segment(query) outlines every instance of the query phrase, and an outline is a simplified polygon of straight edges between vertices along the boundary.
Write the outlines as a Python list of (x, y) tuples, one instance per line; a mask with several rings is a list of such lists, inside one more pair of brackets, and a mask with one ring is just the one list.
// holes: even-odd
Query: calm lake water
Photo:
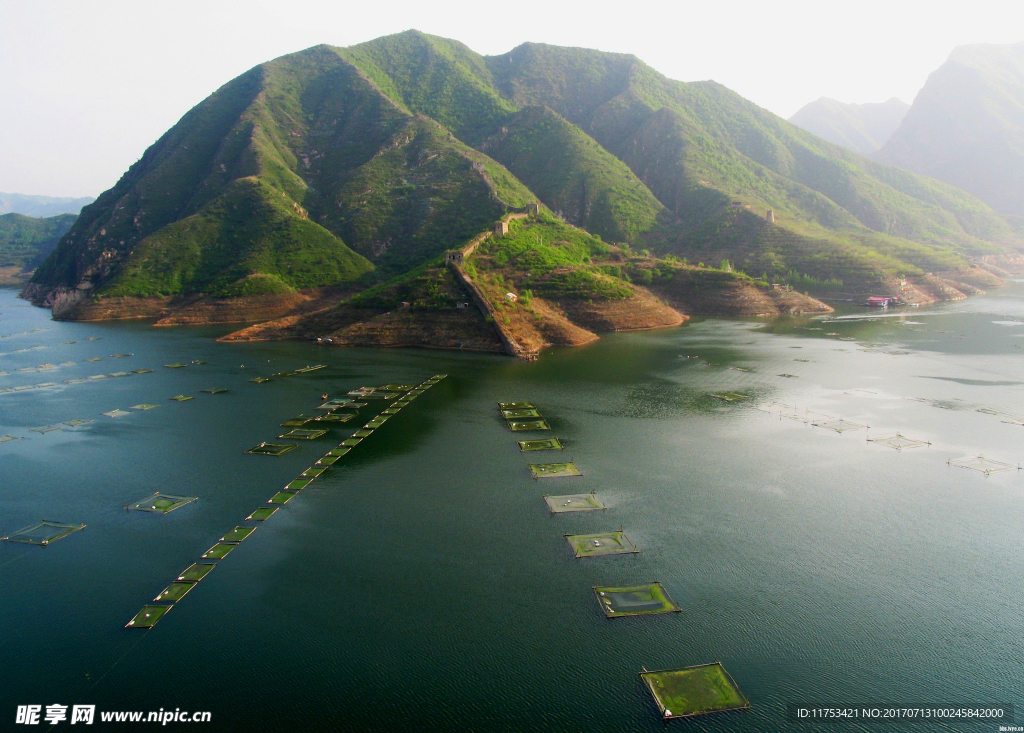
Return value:
[[(661, 731), (664, 725), (638, 678), (639, 671), (722, 661), (754, 708), (669, 724), (686, 731), (921, 730), (994, 731), (990, 722), (814, 725), (789, 722), (786, 704), (1024, 704), (1024, 576), (1021, 557), (1024, 479), (1016, 470), (987, 475), (947, 465), (947, 460), (980, 454), (1009, 463), (1024, 462), (1024, 426), (1003, 421), (1024, 416), (1024, 284), (1013, 283), (984, 297), (896, 314), (854, 310), (837, 320), (695, 321), (679, 329), (607, 336), (591, 347), (549, 350), (534, 364), (496, 356), (421, 350), (326, 349), (305, 343), (220, 344), (212, 340), (229, 328), (155, 328), (143, 323), (60, 323), (4, 290), (0, 304), (0, 388), (55, 381), (56, 386), (0, 394), (0, 433), (26, 438), (0, 444), (0, 531), (10, 532), (44, 518), (89, 526), (45, 548), (0, 542), (0, 729), (12, 728), (17, 704), (96, 704), (100, 710), (211, 710), (217, 731), (290, 730)], [(391, 382), (418, 383), (438, 372), (450, 375), (371, 436), (258, 529), (149, 632), (122, 626), (211, 545), (362, 422), (342, 427), (279, 458), (247, 455), (242, 451), (282, 432), (279, 422), (316, 409), (320, 395)], [(532, 481), (527, 466), (558, 454), (521, 454), (494, 405), (496, 401), (533, 400), (585, 476)], [(606, 620), (591, 587), (660, 580), (684, 612), (653, 617)], [(624, 529), (641, 553), (577, 561), (562, 534)], [(754, 409), (771, 400), (871, 427), (840, 433)], [(542, 496), (595, 490), (608, 511), (551, 516)], [(125, 504), (158, 490), (200, 499), (166, 516), (124, 510)], [(865, 440), (898, 432), (932, 445), (899, 451)], [(248, 379), (316, 363), (329, 368), (257, 385)], [(69, 384), (63, 381), (148, 367), (154, 372)], [(141, 403), (161, 405), (117, 419), (100, 413)], [(43, 434), (30, 429), (75, 419), (93, 423)], [(708, 396), (726, 390), (753, 396), (730, 404)], [(48, 362), (55, 371), (19, 372)], [(206, 361), (170, 370), (163, 363)]]

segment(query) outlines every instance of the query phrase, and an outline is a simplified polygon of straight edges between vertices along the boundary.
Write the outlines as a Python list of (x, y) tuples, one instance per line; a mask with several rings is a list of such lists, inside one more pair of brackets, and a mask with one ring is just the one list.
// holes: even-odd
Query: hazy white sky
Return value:
[(497, 3), (390, 0), (386, 3), (317, 0), (0, 0), (0, 191), (68, 196), (95, 195), (110, 187), (156, 138), (217, 87), (262, 61), (320, 43), (348, 45), (411, 28), (460, 40), (482, 54), (500, 54), (527, 40), (635, 54), (667, 76), (685, 81), (714, 79), (784, 118), (820, 95), (850, 102), (880, 101), (895, 96), (910, 102), (930, 72), (942, 63), (954, 46), (969, 43), (1010, 43), (1024, 40), (1024, 2), (1013, 0), (946, 3), (898, 0), (830, 2), (718, 0), (660, 2), (633, 0), (575, 2), (523, 0)]

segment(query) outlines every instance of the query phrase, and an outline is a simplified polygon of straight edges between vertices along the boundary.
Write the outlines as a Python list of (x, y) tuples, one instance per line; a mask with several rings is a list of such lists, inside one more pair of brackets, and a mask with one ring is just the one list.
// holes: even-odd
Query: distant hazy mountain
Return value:
[(1012, 45), (981, 44), (957, 47), (941, 67), (931, 74), (899, 128), (876, 156), (879, 160), (932, 176), (957, 186), (977, 196), (1002, 213), (1024, 215), (1024, 42)]
[(871, 155), (882, 147), (899, 126), (911, 106), (896, 97), (881, 103), (851, 104), (823, 97), (801, 108), (788, 120), (828, 141), (865, 155)]
[(67, 197), (56, 197), (0, 192), (0, 214), (16, 213), (34, 217), (50, 217), (62, 214), (79, 214), (82, 208), (96, 200), (92, 197), (71, 198)]
[(29, 272), (39, 265), (54, 248), (59, 240), (71, 227), (77, 217), (72, 214), (63, 214), (47, 218), (34, 218), (15, 213), (0, 214), (0, 284), (10, 284), (19, 281)]

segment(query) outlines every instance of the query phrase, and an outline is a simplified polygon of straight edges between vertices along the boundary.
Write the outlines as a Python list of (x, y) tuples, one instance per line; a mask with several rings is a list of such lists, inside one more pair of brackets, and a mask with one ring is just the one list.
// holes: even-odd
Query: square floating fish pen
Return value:
[(151, 369), (137, 369), (132, 371), (133, 374), (144, 374), (151, 373), (154, 371)]
[(175, 369), (187, 367), (188, 365), (184, 363), (175, 363), (169, 364), (162, 365), (166, 368)]
[(238, 526), (221, 538), (220, 542), (227, 543), (237, 543), (242, 541), (255, 531), (255, 527)]
[(196, 583), (192, 581), (175, 581), (160, 593), (154, 600), (156, 602), (175, 602), (180, 600), (191, 590), (195, 587)]
[(309, 429), (294, 429), (276, 437), (281, 438), (296, 439), (307, 440), (313, 440), (321, 437), (327, 433), (327, 430)]
[(750, 708), (750, 703), (721, 664), (714, 663), (679, 669), (649, 672), (645, 670), (640, 676), (652, 695), (664, 719), (682, 718), (718, 712)]
[(245, 451), (246, 453), (260, 455), (280, 456), (296, 448), (298, 445), (290, 444), (276, 444), (264, 442), (256, 446)]
[(339, 457), (328, 454), (321, 458), (316, 461), (316, 466), (331, 466), (335, 464), (339, 459)]
[(810, 423), (815, 427), (819, 427), (831, 430), (838, 433), (841, 433), (854, 430), (867, 430), (869, 426), (849, 421), (839, 418), (813, 421)]
[(355, 431), (351, 437), (362, 439), (368, 437), (373, 434), (374, 430), (365, 428)]
[(192, 396), (188, 396), (180, 394), (167, 399), (180, 402), (188, 401), (194, 399)]
[(201, 556), (201, 559), (211, 559), (218, 560), (222, 559), (234, 549), (238, 545), (218, 542)]
[(890, 447), (900, 451), (905, 448), (911, 448), (932, 445), (927, 441), (919, 440), (910, 438), (899, 433), (894, 435), (877, 438), (867, 438), (868, 442), (876, 443)]
[(588, 494), (560, 495), (556, 496), (546, 495), (544, 499), (551, 513), (559, 513), (601, 510), (606, 508), (597, 498), (593, 492)]
[(281, 427), (287, 427), (291, 428), (296, 427), (301, 427), (310, 423), (318, 419), (314, 416), (301, 416), (289, 419), (280, 424)]
[(528, 408), (518, 409), (502, 410), (501, 413), (504, 418), (510, 419), (542, 418), (541, 414), (536, 409)]
[(146, 403), (142, 403), (129, 408), (135, 410), (144, 411), (154, 409), (159, 407), (161, 405)]
[(278, 509), (278, 507), (261, 507), (255, 511), (246, 518), (246, 521), (264, 521), (274, 514)]
[(497, 402), (500, 411), (501, 410), (535, 409), (533, 403), (525, 401), (519, 401), (517, 402)]
[(980, 472), (987, 476), (993, 473), (1020, 470), (1021, 466), (1017, 464), (1012, 464), (986, 458), (981, 455), (973, 457), (965, 457), (948, 461), (948, 464), (954, 466)]
[(68, 536), (75, 532), (85, 528), (86, 524), (72, 524), (60, 523), (47, 520), (43, 520), (36, 524), (17, 531), (11, 534), (0, 537), (0, 540), (45, 546), (51, 543)]
[(646, 584), (617, 587), (595, 587), (594, 591), (602, 610), (609, 619), (627, 616), (648, 615), (676, 612), (681, 610), (672, 600), (662, 585), (658, 582)]
[(116, 409), (111, 411), (102, 413), (102, 415), (113, 418), (117, 418), (133, 414), (124, 410)]
[(125, 628), (142, 628), (147, 629), (151, 628), (170, 610), (171, 606), (164, 606), (146, 605), (126, 624)]
[(189, 581), (196, 582), (203, 579), (212, 569), (216, 567), (216, 563), (194, 563), (176, 578), (177, 581)]
[(314, 478), (318, 477), (324, 473), (327, 469), (320, 467), (312, 467), (308, 468), (300, 474), (300, 478)]
[(296, 496), (295, 492), (281, 491), (276, 494), (267, 502), (271, 504), (283, 505)]
[(528, 421), (508, 420), (509, 429), (515, 432), (524, 431), (530, 431), (549, 430), (551, 429), (547, 422), (543, 420), (532, 420)]
[(159, 492), (157, 492), (145, 498), (128, 505), (126, 509), (160, 513), (166, 514), (174, 510), (197, 500), (197, 497), (190, 497), (169, 495)]
[(228, 388), (210, 388), (201, 390), (201, 392), (207, 393), (212, 395), (225, 393), (228, 392)]
[(745, 400), (751, 398), (751, 396), (746, 394), (734, 392), (723, 392), (711, 394), (711, 397), (722, 401), (733, 402)]
[(639, 551), (631, 540), (621, 531), (608, 532), (582, 535), (564, 535), (573, 550), (576, 558), (585, 558), (612, 555), (638, 553)]
[(534, 479), (556, 477), (571, 477), (582, 476), (582, 474), (572, 461), (564, 463), (534, 464), (528, 465)]
[(358, 437), (350, 437), (352, 438), (345, 439), (340, 445), (344, 447), (353, 447), (361, 443), (363, 439)]
[(327, 456), (332, 457), (341, 457), (347, 454), (352, 449), (349, 447), (339, 447), (335, 448), (328, 452)]
[(259, 384), (265, 383), (271, 381), (271, 379), (267, 377), (257, 377), (249, 380), (248, 381)]
[(355, 413), (329, 413), (316, 418), (315, 421), (319, 423), (343, 423), (347, 422), (355, 417)]
[(14, 436), (9, 434), (0, 436), (0, 443), (4, 443), (9, 442), (20, 439), (18, 436)]
[(30, 429), (31, 432), (36, 432), (41, 434), (45, 434), (49, 432), (58, 431), (63, 429), (63, 427), (59, 425), (51, 425), (35, 428)]
[(299, 491), (305, 488), (312, 482), (313, 478), (300, 478), (290, 481), (283, 489), (287, 491)]
[(526, 452), (552, 450), (563, 450), (563, 447), (558, 438), (518, 441), (517, 442), (521, 452)]

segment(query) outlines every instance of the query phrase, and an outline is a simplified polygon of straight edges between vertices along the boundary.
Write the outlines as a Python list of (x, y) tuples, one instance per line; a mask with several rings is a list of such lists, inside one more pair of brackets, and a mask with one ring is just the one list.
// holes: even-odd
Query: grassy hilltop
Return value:
[[(481, 56), (460, 43), (411, 31), (347, 48), (319, 46), (262, 64), (234, 79), (190, 111), (89, 207), (36, 272), (25, 294), (66, 314), (132, 299), (160, 299), (164, 310), (183, 300), (286, 296), (329, 287), (346, 294), (404, 280), (492, 225), (502, 215), (538, 200), (570, 226), (560, 241), (595, 235), (609, 251), (588, 253), (591, 262), (563, 262), (578, 245), (544, 253), (562, 264), (541, 273), (534, 254), (510, 253), (504, 264), (478, 256), (477, 269), (488, 267), (555, 304), (569, 291), (600, 300), (627, 280), (592, 263), (614, 252), (717, 264), (726, 259), (755, 280), (783, 281), (821, 295), (891, 290), (897, 277), (923, 278), (927, 272), (969, 272), (975, 259), (1022, 245), (1010, 224), (981, 202), (946, 184), (883, 165), (815, 137), (712, 82), (683, 83), (665, 78), (633, 56), (529, 43), (494, 58)], [(660, 273), (678, 267), (662, 259), (639, 269)], [(532, 222), (537, 235), (554, 222)], [(104, 317), (114, 317), (118, 308), (103, 306)]]

